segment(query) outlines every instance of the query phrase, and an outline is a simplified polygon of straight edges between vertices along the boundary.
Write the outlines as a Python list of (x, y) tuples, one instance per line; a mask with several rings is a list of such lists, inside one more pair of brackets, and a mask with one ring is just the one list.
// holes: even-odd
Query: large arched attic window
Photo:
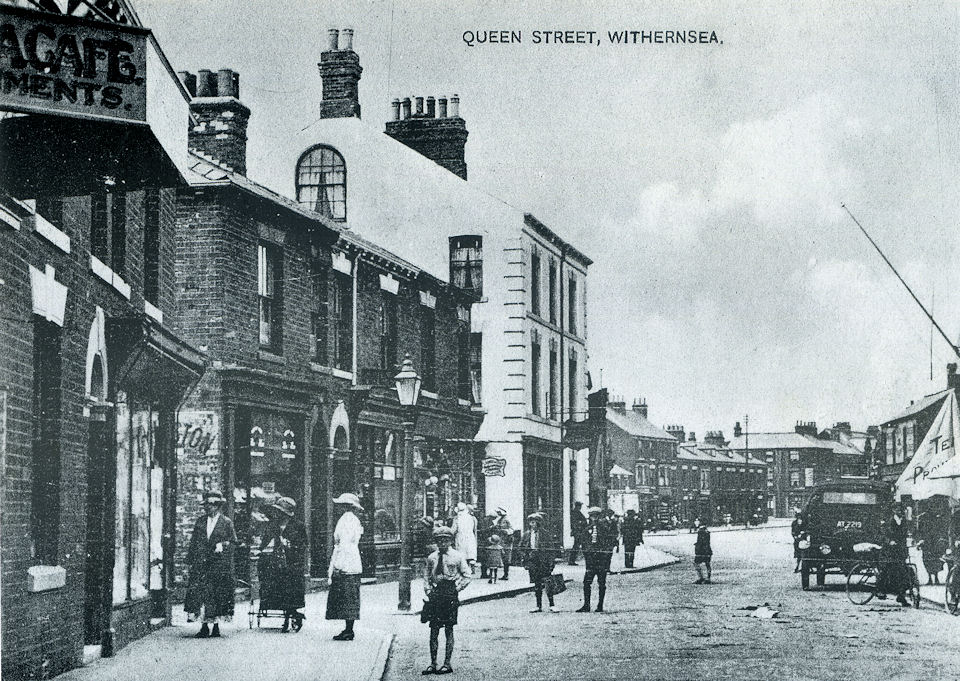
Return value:
[(328, 146), (320, 145), (307, 150), (300, 158), (297, 165), (296, 194), (298, 202), (327, 217), (341, 221), (346, 219), (346, 172), (344, 160), (340, 153)]

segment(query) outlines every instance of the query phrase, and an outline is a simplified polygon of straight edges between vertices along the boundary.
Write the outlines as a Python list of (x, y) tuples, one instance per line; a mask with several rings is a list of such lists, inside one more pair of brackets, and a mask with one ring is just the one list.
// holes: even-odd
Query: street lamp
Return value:
[(399, 576), (399, 593), (398, 610), (409, 611), (411, 607), (412, 549), (410, 533), (410, 519), (414, 493), (413, 486), (414, 468), (412, 440), (416, 417), (416, 409), (422, 381), (420, 376), (415, 371), (409, 354), (405, 354), (400, 372), (395, 377), (395, 382), (398, 400), (403, 410), (404, 449), (400, 528), (401, 540), (401, 550)]

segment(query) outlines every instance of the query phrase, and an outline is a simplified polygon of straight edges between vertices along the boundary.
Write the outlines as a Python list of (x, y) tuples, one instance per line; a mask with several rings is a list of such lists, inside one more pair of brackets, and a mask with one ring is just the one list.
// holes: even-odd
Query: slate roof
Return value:
[(945, 390), (929, 395), (909, 406), (895, 416), (889, 419), (882, 424), (884, 426), (898, 421), (906, 419), (937, 404), (947, 397), (951, 389), (945, 389)]
[(608, 421), (632, 436), (677, 442), (674, 436), (653, 424), (637, 412), (632, 410), (627, 410), (622, 412), (612, 408), (606, 408), (606, 417)]

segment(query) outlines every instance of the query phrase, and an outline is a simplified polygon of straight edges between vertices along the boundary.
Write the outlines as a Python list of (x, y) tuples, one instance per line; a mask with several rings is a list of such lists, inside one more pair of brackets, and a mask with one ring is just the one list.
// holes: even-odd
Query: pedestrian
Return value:
[(598, 589), (598, 599), (595, 612), (604, 612), (604, 602), (606, 591), (606, 580), (612, 557), (613, 543), (617, 541), (616, 529), (612, 527), (610, 522), (599, 507), (590, 507), (588, 511), (589, 519), (582, 536), (586, 568), (583, 580), (583, 605), (576, 612), (590, 612), (592, 583), (596, 578)]
[(804, 517), (799, 509), (795, 509), (795, 517), (791, 524), (791, 532), (793, 539), (795, 566), (795, 573), (800, 572), (802, 559), (802, 550), (800, 547), (800, 543), (804, 538), (808, 531), (806, 525)]
[(895, 503), (892, 508), (891, 516), (884, 525), (885, 543), (881, 563), (883, 567), (878, 578), (878, 596), (884, 598), (886, 593), (895, 594), (897, 602), (904, 606), (909, 605), (905, 597), (905, 593), (909, 578), (907, 571), (906, 562), (908, 557), (907, 540), (907, 524), (904, 514), (904, 509), (902, 503)]
[(231, 621), (234, 613), (235, 595), (234, 547), (238, 544), (233, 522), (222, 513), (226, 500), (219, 491), (209, 491), (204, 496), (205, 514), (196, 521), (187, 553), (186, 562), (189, 567), (189, 581), (184, 607), (189, 622), (201, 620), (202, 624), (195, 638), (220, 637), (219, 621)]
[(498, 580), (498, 574), (500, 569), (504, 564), (503, 558), (504, 554), (501, 537), (497, 534), (491, 534), (488, 539), (488, 543), (486, 549), (486, 563), (489, 577), (488, 582), (492, 584), (496, 584)]
[(292, 498), (282, 497), (265, 509), (269, 522), (260, 545), (260, 553), (257, 563), (261, 586), (259, 610), (283, 610), (284, 620), (281, 632), (289, 632), (292, 623), (295, 632), (301, 628), (305, 615), (299, 610), (305, 606), (305, 584), (304, 579), (306, 548), (306, 532), (303, 524), (294, 518), (296, 503)]
[(326, 606), (326, 620), (345, 620), (345, 629), (333, 637), (334, 641), (354, 641), (354, 623), (360, 616), (360, 580), (362, 572), (362, 564), (359, 547), (360, 540), (364, 530), (361, 522), (356, 513), (363, 510), (359, 497), (351, 493), (344, 493), (333, 499), (333, 503), (343, 510), (334, 530), (334, 547), (328, 567), (329, 588)]
[[(429, 624), (430, 630), (429, 642), (431, 661), (430, 665), (422, 671), (422, 675), (437, 674), (447, 674), (452, 672), (451, 662), (454, 648), (454, 627), (458, 622), (459, 594), (470, 581), (472, 570), (463, 554), (451, 548), (453, 533), (451, 529), (446, 527), (440, 527), (434, 530), (434, 538), (438, 549), (430, 554), (425, 561), (423, 577), (424, 581), (425, 601), (421, 614), (421, 622)], [(439, 645), (439, 632), (442, 627), (445, 631), (446, 642), (444, 662), (441, 667), (436, 668)]]
[(942, 514), (929, 511), (918, 516), (918, 545), (922, 552), (922, 560), (928, 576), (928, 584), (940, 584), (939, 575), (944, 565), (942, 557), (947, 547), (946, 526)]
[(642, 522), (634, 510), (630, 509), (627, 512), (622, 525), (622, 532), (624, 551), (624, 564), (626, 568), (634, 568), (634, 563), (635, 551), (637, 544), (642, 543)]
[(499, 506), (496, 510), (497, 518), (495, 522), (495, 527), (501, 538), (503, 549), (503, 572), (502, 579), (507, 582), (509, 578), (509, 572), (513, 559), (515, 540), (515, 535), (511, 524), (508, 519), (506, 510)]
[[(543, 612), (542, 599), (546, 583), (554, 569), (555, 562), (560, 550), (559, 543), (543, 525), (544, 515), (536, 511), (528, 516), (528, 530), (522, 535), (519, 546), (523, 559), (523, 565), (527, 569), (530, 581), (534, 586), (536, 605), (530, 612), (534, 613)], [(559, 611), (555, 608), (554, 595), (550, 589), (546, 589), (548, 601), (549, 611), (554, 613)]]
[(582, 545), (581, 541), (584, 530), (587, 524), (587, 519), (582, 512), (582, 502), (576, 501), (571, 512), (571, 535), (573, 539), (573, 545), (569, 555), (568, 565), (577, 565), (577, 558), (578, 554), (582, 549)]
[(478, 558), (480, 565), (480, 576), (483, 580), (488, 577), (488, 569), (486, 548), (492, 535), (496, 533), (495, 527), (496, 521), (496, 513), (490, 510), (484, 518), (479, 521), (479, 526), (477, 534), (478, 546)]
[(712, 576), (712, 565), (711, 567), (712, 555), (711, 538), (709, 530), (706, 525), (699, 518), (694, 521), (697, 525), (697, 536), (694, 549), (694, 564), (698, 577), (696, 584), (711, 584)]
[(612, 533), (610, 539), (613, 550), (619, 553), (620, 541), (620, 519), (612, 509), (609, 508), (604, 511), (604, 517), (608, 524), (608, 532)]
[(454, 536), (453, 544), (455, 549), (465, 556), (472, 571), (477, 561), (477, 526), (476, 519), (469, 511), (467, 505), (463, 502), (459, 502), (456, 508), (457, 512), (453, 522), (452, 529)]

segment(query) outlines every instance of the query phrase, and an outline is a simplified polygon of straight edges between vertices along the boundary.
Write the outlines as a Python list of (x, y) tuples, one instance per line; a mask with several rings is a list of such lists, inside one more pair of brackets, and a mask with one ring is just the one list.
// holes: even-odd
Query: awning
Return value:
[(168, 403), (179, 404), (184, 398), (184, 394), (202, 375), (206, 362), (205, 356), (145, 315), (109, 319), (107, 323), (107, 335), (108, 353), (112, 367), (111, 375), (119, 388), (128, 392), (132, 399), (156, 403)]

